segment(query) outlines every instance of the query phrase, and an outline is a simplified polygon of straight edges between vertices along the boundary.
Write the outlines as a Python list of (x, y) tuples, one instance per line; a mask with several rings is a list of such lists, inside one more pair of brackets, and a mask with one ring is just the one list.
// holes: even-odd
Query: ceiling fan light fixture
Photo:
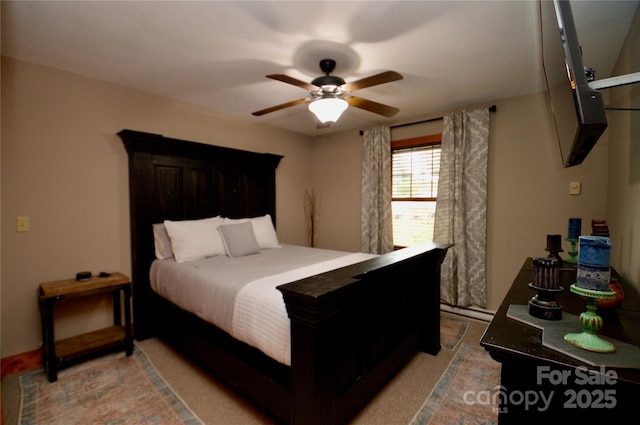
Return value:
[(332, 122), (336, 122), (347, 108), (349, 103), (343, 99), (335, 97), (324, 97), (313, 101), (308, 105), (308, 109), (317, 117), (319, 121), (323, 123)]
[(402, 75), (394, 71), (387, 71), (347, 83), (340, 77), (331, 74), (337, 64), (331, 59), (322, 59), (320, 63), (320, 68), (325, 75), (315, 78), (310, 84), (284, 74), (270, 74), (265, 77), (303, 88), (309, 93), (310, 97), (281, 104), (254, 112), (251, 115), (259, 116), (304, 103), (308, 104), (308, 109), (314, 114), (321, 124), (327, 124), (321, 127), (327, 127), (329, 123), (337, 121), (345, 110), (350, 106), (378, 114), (387, 117), (393, 117), (400, 109), (351, 95), (354, 91), (373, 86), (403, 79)]

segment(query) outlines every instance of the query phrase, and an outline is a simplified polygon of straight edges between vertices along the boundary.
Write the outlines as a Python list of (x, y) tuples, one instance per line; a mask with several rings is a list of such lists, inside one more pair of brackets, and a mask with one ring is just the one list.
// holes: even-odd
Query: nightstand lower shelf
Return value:
[[(129, 343), (124, 326), (113, 326), (102, 329), (56, 341), (55, 346), (55, 350), (59, 365), (65, 362), (72, 361), (114, 347), (124, 346)], [(126, 354), (130, 355), (128, 349)]]

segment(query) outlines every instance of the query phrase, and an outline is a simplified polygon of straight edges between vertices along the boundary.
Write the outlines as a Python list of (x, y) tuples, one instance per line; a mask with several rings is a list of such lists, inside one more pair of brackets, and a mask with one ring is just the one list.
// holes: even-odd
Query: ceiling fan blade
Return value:
[(349, 105), (355, 107), (388, 117), (392, 117), (399, 112), (398, 108), (393, 107), (354, 96), (350, 96), (345, 98)]
[(273, 74), (265, 76), (269, 78), (290, 84), (291, 84), (309, 91), (314, 91), (318, 90), (318, 87), (314, 85), (308, 83), (286, 75), (282, 74)]
[(255, 116), (260, 116), (265, 114), (283, 109), (301, 104), (309, 102), (312, 98), (303, 98), (278, 105), (274, 106), (261, 110), (251, 113)]
[(349, 83), (347, 83), (341, 86), (341, 89), (346, 92), (350, 92), (377, 85), (403, 79), (402, 75), (394, 71), (387, 71)]

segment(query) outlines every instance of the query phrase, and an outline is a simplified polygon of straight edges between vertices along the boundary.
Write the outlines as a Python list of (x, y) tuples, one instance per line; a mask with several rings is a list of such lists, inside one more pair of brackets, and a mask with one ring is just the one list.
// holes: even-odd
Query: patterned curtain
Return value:
[(441, 268), (441, 297), (444, 302), (455, 306), (466, 307), (472, 305), (486, 307), (486, 221), (487, 169), (489, 126), (489, 109), (462, 111), (445, 117), (441, 148), (441, 161), (435, 219), (434, 241), (441, 243), (454, 243), (453, 247), (449, 249)]
[(393, 251), (393, 241), (391, 191), (391, 140), (389, 127), (377, 127), (364, 131), (363, 146), (362, 185), (362, 204), (361, 211), (362, 233), (362, 252), (381, 254)]

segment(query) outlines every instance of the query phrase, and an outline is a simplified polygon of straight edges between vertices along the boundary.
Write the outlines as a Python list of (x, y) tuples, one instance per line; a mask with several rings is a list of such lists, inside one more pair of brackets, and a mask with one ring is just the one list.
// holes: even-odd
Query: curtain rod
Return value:
[[(415, 125), (430, 122), (441, 120), (445, 117), (435, 117), (437, 118), (426, 119), (428, 120), (423, 120), (415, 122), (408, 123), (391, 126), (389, 127), (392, 129), (407, 126)], [(488, 108), (490, 112), (495, 112), (497, 109), (496, 105), (492, 105)], [(362, 136), (364, 132), (363, 130), (360, 130), (359, 134)]]

